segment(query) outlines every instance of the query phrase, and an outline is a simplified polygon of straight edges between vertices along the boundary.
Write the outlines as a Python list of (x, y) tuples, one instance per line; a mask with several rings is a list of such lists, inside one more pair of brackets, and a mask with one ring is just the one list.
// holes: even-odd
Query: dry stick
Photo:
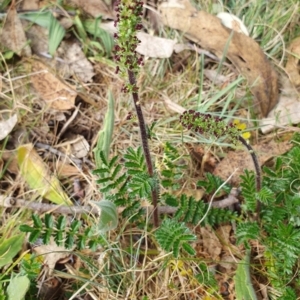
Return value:
[[(139, 101), (139, 97), (137, 92), (133, 91), (132, 94), (133, 100), (139, 123), (142, 145), (145, 157), (148, 173), (150, 177), (154, 178), (154, 172), (149, 148), (147, 131), (145, 121), (143, 115), (143, 114)], [(153, 213), (154, 227), (158, 227), (159, 223), (157, 207), (158, 201), (158, 193), (157, 186), (155, 183), (155, 185), (152, 189), (152, 201), (154, 209)], [(136, 79), (134, 74), (132, 71), (128, 70), (128, 74), (129, 82), (134, 88), (136, 85)]]
[(70, 214), (72, 215), (86, 213), (96, 214), (100, 214), (101, 213), (101, 209), (97, 206), (66, 206), (50, 204), (28, 201), (21, 199), (16, 199), (12, 197), (10, 197), (0, 196), (0, 205), (1, 207), (10, 208), (23, 208), (32, 210), (40, 213), (51, 212), (67, 215)]
[(58, 141), (62, 135), (67, 129), (69, 126), (73, 121), (76, 117), (80, 109), (81, 102), (80, 104), (79, 102), (79, 104), (75, 109), (73, 113), (66, 123), (65, 123), (63, 127), (60, 131), (56, 138)]
[[(28, 201), (21, 199), (17, 199), (12, 197), (4, 196), (0, 196), (0, 207), (11, 208), (23, 208), (32, 210), (41, 213), (51, 212), (59, 214), (67, 215), (84, 214), (88, 214), (101, 215), (101, 209), (97, 206), (90, 206), (92, 205), (84, 206), (66, 206)], [(228, 207), (234, 204), (239, 202), (238, 198), (237, 200), (238, 190), (229, 194), (228, 197), (218, 201), (214, 201), (211, 206), (217, 208), (223, 208)], [(176, 207), (166, 206), (160, 206), (155, 209), (161, 214), (172, 214), (176, 213), (177, 209)], [(143, 209), (149, 213), (153, 212), (154, 208), (151, 204), (151, 206), (143, 207)], [(118, 214), (122, 213), (125, 209), (125, 207), (118, 207)]]

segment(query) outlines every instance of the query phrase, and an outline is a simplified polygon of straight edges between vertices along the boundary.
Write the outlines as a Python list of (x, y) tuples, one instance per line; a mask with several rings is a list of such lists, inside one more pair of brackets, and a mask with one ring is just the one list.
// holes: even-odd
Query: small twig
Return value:
[(57, 140), (59, 140), (59, 139), (73, 121), (77, 115), (80, 109), (81, 102), (80, 104), (79, 102), (79, 104), (75, 109), (73, 113), (66, 123), (64, 125), (57, 136)]
[(234, 204), (239, 202), (239, 199), (237, 198), (240, 193), (240, 192), (238, 189), (234, 188), (232, 188), (227, 198), (225, 198), (221, 200), (212, 202), (212, 206), (215, 208), (225, 208), (230, 206)]
[[(32, 202), (33, 201), (27, 201), (23, 199), (17, 199), (12, 197), (4, 196), (0, 196), (0, 207), (11, 208), (23, 208), (32, 210), (41, 213), (51, 212), (64, 215), (87, 214), (101, 215), (101, 209), (97, 206), (65, 206), (52, 204)], [(212, 202), (210, 206), (217, 208), (224, 208), (232, 205), (239, 202), (239, 201), (236, 197), (239, 191), (235, 190), (227, 196), (228, 197), (221, 200)], [(172, 214), (176, 213), (177, 209), (176, 207), (166, 206), (160, 206), (155, 210), (160, 214)], [(154, 209), (154, 205), (150, 205), (142, 208), (149, 213), (153, 213)], [(125, 207), (118, 207), (118, 213), (121, 214), (125, 209)]]
[(50, 204), (27, 201), (22, 199), (17, 199), (10, 197), (0, 196), (0, 205), (1, 207), (12, 208), (24, 208), (28, 209), (33, 210), (40, 213), (50, 212), (54, 212), (60, 214), (68, 215), (69, 214), (73, 215), (76, 214), (84, 214), (82, 213), (96, 214), (100, 215), (101, 214), (101, 210), (99, 207), (95, 206), (96, 207), (88, 206), (66, 206)]

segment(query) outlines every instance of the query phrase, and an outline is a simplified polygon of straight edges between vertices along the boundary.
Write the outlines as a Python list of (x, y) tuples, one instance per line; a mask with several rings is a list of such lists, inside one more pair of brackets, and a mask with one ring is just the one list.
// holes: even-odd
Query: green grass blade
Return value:
[(96, 169), (100, 169), (102, 166), (102, 160), (100, 156), (100, 153), (102, 150), (106, 160), (108, 157), (111, 143), (112, 139), (114, 124), (114, 100), (113, 96), (111, 92), (109, 92), (108, 103), (108, 108), (106, 113), (103, 127), (99, 134), (99, 135), (96, 148), (93, 150), (95, 154)]

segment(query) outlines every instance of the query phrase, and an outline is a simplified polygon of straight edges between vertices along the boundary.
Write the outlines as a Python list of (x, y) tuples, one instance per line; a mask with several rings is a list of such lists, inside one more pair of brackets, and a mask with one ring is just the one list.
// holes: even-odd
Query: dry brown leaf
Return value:
[(288, 74), (291, 81), (296, 87), (300, 87), (300, 37), (299, 37), (295, 39), (294, 39), (290, 45), (288, 49), (288, 58), (285, 69)]
[(64, 161), (57, 161), (55, 165), (58, 178), (59, 177), (65, 177), (69, 178), (73, 176), (77, 176), (81, 174), (80, 169), (79, 171), (78, 167), (68, 164)]
[(216, 261), (220, 259), (220, 255), (222, 250), (222, 246), (218, 238), (214, 232), (213, 229), (205, 227), (201, 227), (200, 230), (202, 238), (203, 243), (203, 247), (206, 253), (208, 253), (211, 257), (212, 259)]
[(58, 146), (60, 151), (69, 156), (72, 156), (77, 158), (81, 158), (86, 157), (90, 149), (90, 146), (86, 139), (81, 135), (77, 134), (77, 135), (70, 132), (65, 133), (65, 141), (57, 146)]
[(48, 107), (58, 110), (66, 110), (74, 108), (75, 99), (77, 94), (74, 90), (64, 83), (59, 79), (50, 71), (46, 65), (41, 62), (37, 60), (31, 60), (33, 73), (31, 76), (31, 81), (33, 86), (42, 99), (50, 106)]
[(20, 6), (21, 9), (25, 11), (26, 10), (38, 10), (39, 8), (39, 0), (23, 0)]
[[(253, 39), (243, 34), (232, 31), (222, 25), (220, 19), (203, 11), (198, 11), (192, 6), (188, 0), (173, 0), (170, 2), (161, 4), (159, 8), (162, 18), (164, 24), (172, 28), (180, 30), (189, 38), (193, 41), (198, 44), (204, 49), (209, 51), (222, 58), (225, 52), (227, 57), (236, 67), (242, 75), (246, 77), (253, 93), (255, 97), (255, 105), (262, 116), (267, 116), (269, 112), (276, 104), (278, 100), (278, 85), (277, 74), (273, 69), (267, 59), (260, 47)], [(226, 48), (229, 40), (231, 38), (227, 51)]]
[(225, 248), (228, 246), (226, 245), (231, 245), (230, 239), (232, 228), (232, 226), (230, 225), (221, 225), (216, 229), (216, 233), (219, 238), (221, 241), (224, 246), (225, 244)]
[(299, 92), (300, 82), (300, 38), (296, 38), (291, 44), (288, 49), (288, 60), (285, 68), (287, 73), (288, 73), (289, 79), (282, 76), (281, 81), (281, 93), (278, 104), (269, 114), (267, 118), (262, 119), (260, 123), (262, 133), (268, 133), (273, 129), (277, 127), (283, 127), (287, 125), (298, 124), (300, 121), (300, 96)]
[(34, 248), (34, 252), (38, 255), (43, 255), (44, 259), (43, 263), (48, 266), (49, 270), (49, 275), (51, 275), (57, 262), (62, 259), (70, 255), (70, 251), (63, 247), (59, 246), (57, 246), (53, 238), (51, 237), (50, 243), (47, 245), (42, 245)]
[(11, 8), (8, 12), (5, 21), (0, 37), (0, 43), (20, 56), (27, 56), (25, 57), (31, 56), (31, 49), (27, 44), (27, 40), (24, 32), (22, 24), (18, 16), (17, 12), (15, 8)]
[(67, 0), (66, 3), (67, 4), (71, 5), (72, 7), (75, 6), (81, 9), (92, 16), (96, 18), (97, 17), (102, 16), (102, 19), (114, 19), (112, 11), (107, 6), (104, 1), (94, 0)]
[(300, 95), (295, 87), (288, 78), (282, 78), (282, 83), (281, 92), (278, 103), (274, 109), (270, 112), (267, 118), (263, 118), (260, 122), (261, 131), (265, 134), (269, 132), (273, 129), (277, 127), (284, 127), (287, 125), (298, 124), (300, 121)]
[[(75, 75), (83, 82), (88, 82), (92, 81), (92, 77), (95, 75), (94, 71), (93, 66), (84, 54), (79, 44), (74, 41), (70, 42), (62, 41), (57, 51), (57, 58), (56, 62), (50, 59), (47, 54), (49, 46), (48, 43), (48, 33), (47, 29), (40, 27), (42, 26), (33, 25), (29, 27), (26, 33), (27, 38), (30, 39), (33, 53), (43, 57), (42, 61), (46, 61), (50, 64), (55, 64), (59, 72), (63, 78), (68, 78)], [(24, 25), (29, 24), (27, 21), (23, 21)]]
[(221, 12), (217, 14), (217, 16), (220, 20), (221, 19), (222, 24), (226, 27), (234, 30), (235, 31), (242, 33), (248, 36), (249, 36), (249, 33), (246, 27), (240, 19), (236, 16), (232, 14), (225, 12)]
[(5, 162), (6, 169), (11, 173), (13, 174), (17, 174), (19, 173), (19, 169), (18, 165), (17, 158), (15, 151), (9, 151), (3, 150), (1, 154), (1, 157)]
[(63, 41), (57, 51), (59, 56), (63, 61), (60, 68), (63, 70), (64, 76), (69, 77), (75, 75), (83, 82), (88, 82), (92, 81), (92, 77), (95, 75), (94, 71), (93, 66), (90, 62), (86, 57), (81, 48), (76, 42), (67, 42)]
[(33, 53), (38, 55), (40, 56), (44, 54), (48, 53), (49, 46), (48, 41), (48, 30), (45, 28), (41, 26), (37, 25), (25, 20), (22, 20), (22, 25), (23, 23), (24, 27), (28, 28), (26, 31), (26, 36), (30, 41), (30, 45)]
[(137, 36), (141, 43), (137, 46), (136, 51), (141, 54), (148, 57), (159, 58), (166, 58), (170, 57), (173, 53), (174, 47), (177, 42), (176, 40), (167, 39), (154, 36), (151, 35), (143, 32), (138, 32)]
[(5, 120), (0, 121), (0, 141), (4, 139), (13, 129), (14, 127), (17, 123), (18, 119), (16, 114), (12, 115), (12, 116)]
[[(213, 173), (215, 175), (220, 177), (224, 180), (228, 179), (236, 169), (238, 169), (232, 177), (230, 183), (234, 185), (238, 185), (240, 181), (240, 176), (245, 169), (252, 170), (254, 171), (254, 165), (251, 156), (247, 150), (237, 150), (235, 151), (229, 151), (226, 156), (217, 166)], [(270, 142), (259, 145), (252, 146), (257, 155), (260, 165), (264, 165), (268, 160), (272, 158), (283, 154), (293, 147), (291, 143), (285, 141), (278, 143), (272, 140)]]

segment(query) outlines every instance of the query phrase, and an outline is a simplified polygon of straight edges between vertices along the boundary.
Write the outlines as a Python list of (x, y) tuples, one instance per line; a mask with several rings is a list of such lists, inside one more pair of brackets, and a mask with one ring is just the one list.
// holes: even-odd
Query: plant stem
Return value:
[[(243, 137), (239, 136), (239, 139), (242, 144), (246, 147), (250, 154), (252, 158), (254, 164), (256, 175), (256, 191), (259, 192), (261, 188), (261, 170), (259, 162), (257, 157), (253, 149), (250, 144), (248, 144), (246, 140)], [(259, 200), (257, 203), (256, 213), (257, 211), (257, 217), (259, 217), (259, 213), (261, 208), (261, 204)]]
[[(140, 105), (138, 93), (133, 91), (132, 94), (134, 104), (138, 119), (141, 137), (142, 145), (145, 157), (148, 173), (150, 177), (154, 178), (154, 171), (149, 148), (147, 130), (142, 110)], [(158, 216), (157, 204), (158, 202), (158, 192), (156, 184), (152, 189), (152, 203), (154, 208), (153, 215), (154, 221), (154, 226), (158, 228), (158, 221), (159, 223)], [(136, 86), (136, 79), (134, 74), (132, 71), (128, 70), (128, 74), (129, 82), (132, 86)]]
[[(246, 140), (243, 137), (239, 136), (239, 141), (246, 147), (250, 154), (252, 158), (254, 164), (256, 175), (256, 191), (259, 192), (261, 188), (261, 170), (259, 162), (257, 156), (254, 151), (250, 144), (248, 144)], [(251, 278), (250, 267), (250, 261), (251, 251), (252, 245), (250, 249), (246, 249), (245, 264), (244, 269), (246, 282), (246, 286), (248, 286), (247, 291), (248, 294), (249, 292), (249, 297), (254, 300), (257, 300), (257, 298), (253, 285)], [(259, 216), (261, 208), (261, 204), (260, 201), (257, 201), (256, 214), (256, 219), (259, 223), (260, 216)]]

